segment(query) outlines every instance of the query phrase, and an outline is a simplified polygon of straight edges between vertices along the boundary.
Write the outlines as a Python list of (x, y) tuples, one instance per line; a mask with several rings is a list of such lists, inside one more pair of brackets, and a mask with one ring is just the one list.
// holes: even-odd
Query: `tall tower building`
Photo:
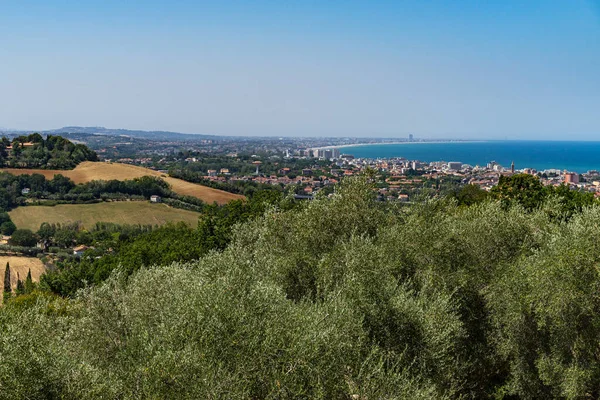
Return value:
[(409, 134), (408, 137), (408, 141), (411, 142), (414, 140), (413, 134)]
[(511, 166), (511, 173), (514, 173), (515, 172), (515, 168), (514, 161), (512, 161)]

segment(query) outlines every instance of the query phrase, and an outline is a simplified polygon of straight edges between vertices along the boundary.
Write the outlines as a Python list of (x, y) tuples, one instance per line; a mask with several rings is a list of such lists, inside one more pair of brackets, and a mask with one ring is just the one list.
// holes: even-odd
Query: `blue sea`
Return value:
[(474, 166), (478, 165), (482, 166), (491, 161), (495, 161), (507, 169), (514, 160), (516, 169), (533, 168), (539, 171), (547, 169), (558, 169), (581, 173), (591, 170), (600, 170), (600, 142), (539, 141), (482, 141), (480, 142), (449, 142), (431, 143), (423, 142), (399, 144), (366, 145), (342, 148), (341, 153), (346, 154), (351, 154), (358, 158), (385, 158), (402, 157), (412, 160), (418, 160), (427, 162), (438, 161), (457, 161)]

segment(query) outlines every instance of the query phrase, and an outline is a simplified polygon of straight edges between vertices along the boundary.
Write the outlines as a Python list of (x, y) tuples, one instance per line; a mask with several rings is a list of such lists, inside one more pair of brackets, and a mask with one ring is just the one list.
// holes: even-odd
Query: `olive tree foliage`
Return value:
[(555, 232), (535, 254), (509, 266), (488, 291), (495, 328), (495, 337), (500, 353), (507, 361), (510, 367), (510, 378), (503, 389), (508, 393), (531, 397), (596, 398), (600, 396), (600, 286), (600, 208), (594, 207), (585, 210)]
[[(434, 390), (417, 377), (408, 375), (400, 366), (389, 365), (390, 359), (371, 345), (361, 326), (361, 319), (339, 299), (321, 304), (291, 302), (276, 286), (250, 279), (242, 272), (249, 267), (232, 253), (191, 265), (142, 270), (126, 284), (116, 275), (103, 286), (85, 293), (76, 301), (70, 301), (64, 316), (50, 315), (45, 311), (53, 304), (45, 301), (25, 310), (14, 310), (2, 319), (0, 379), (2, 385), (1, 398), (44, 398), (49, 394), (64, 398), (342, 398), (349, 394), (369, 392), (382, 395), (402, 393), (433, 399)], [(213, 281), (200, 268), (206, 267), (216, 272), (228, 267), (238, 270)]]
[(0, 398), (152, 398), (171, 399), (222, 398), (393, 399), (598, 397), (600, 384), (599, 313), (600, 209), (591, 206), (567, 221), (550, 214), (552, 203), (533, 211), (492, 201), (463, 207), (453, 200), (430, 200), (414, 206), (397, 208), (376, 202), (367, 177), (345, 180), (330, 198), (320, 198), (293, 209), (270, 208), (263, 216), (235, 227), (230, 245), (190, 263), (157, 268), (143, 267), (130, 276), (117, 269), (104, 284), (82, 290), (74, 299), (55, 298), (38, 292), (14, 298), (0, 312)]

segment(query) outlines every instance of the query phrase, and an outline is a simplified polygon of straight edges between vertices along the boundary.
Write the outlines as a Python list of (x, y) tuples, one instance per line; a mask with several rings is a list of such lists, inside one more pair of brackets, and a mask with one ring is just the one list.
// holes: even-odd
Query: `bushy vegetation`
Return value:
[[(503, 201), (488, 198), (468, 206), (451, 199), (429, 200), (406, 208), (375, 201), (375, 193), (364, 177), (346, 180), (330, 198), (323, 197), (291, 208), (283, 201), (216, 209), (205, 218), (178, 251), (158, 245), (159, 229), (137, 236), (138, 243), (130, 242), (132, 264), (116, 263), (95, 286), (75, 285), (82, 288), (69, 299), (39, 291), (12, 299), (0, 312), (0, 398), (189, 398), (431, 399), (456, 398), (596, 398), (600, 396), (600, 276), (600, 205), (583, 206), (562, 219), (561, 198), (551, 195), (534, 207), (528, 207), (516, 197)], [(186, 252), (197, 261), (168, 264)], [(166, 240), (183, 234), (171, 226), (172, 234)]]
[(499, 200), (505, 208), (517, 205), (522, 207), (527, 211), (537, 210), (547, 202), (552, 202), (553, 206), (546, 211), (553, 214), (557, 219), (567, 219), (576, 213), (581, 212), (584, 207), (589, 207), (597, 202), (592, 192), (571, 189), (568, 185), (564, 184), (557, 186), (544, 186), (537, 176), (521, 173), (508, 176), (500, 176), (498, 184), (488, 192), (475, 185), (463, 185), (447, 192), (448, 197), (455, 199), (459, 205), (472, 205), (491, 199)]
[(48, 135), (45, 140), (38, 132), (27, 136), (19, 136), (11, 141), (5, 137), (0, 138), (0, 167), (25, 168), (62, 169), (72, 169), (80, 163), (84, 161), (97, 161), (98, 157), (96, 153), (83, 144), (76, 144), (60, 136), (56, 136)]
[(16, 230), (16, 226), (15, 225), (12, 221), (8, 213), (4, 212), (0, 212), (0, 233), (2, 233), (2, 235), (10, 235)]
[(120, 225), (111, 223), (101, 222), (97, 223), (89, 229), (85, 229), (79, 222), (74, 223), (58, 224), (42, 223), (37, 233), (37, 238), (47, 247), (69, 248), (75, 245), (99, 245), (105, 247), (104, 250), (116, 245), (120, 241), (125, 241), (130, 240), (144, 233), (150, 232), (157, 227), (150, 225)]
[[(138, 226), (122, 226), (111, 224), (98, 224), (90, 231), (82, 231), (78, 224), (59, 226), (43, 224), (38, 232), (39, 236), (52, 246), (66, 247), (75, 243), (95, 246), (81, 258), (69, 258), (58, 263), (57, 268), (42, 276), (42, 284), (51, 291), (62, 296), (74, 296), (78, 290), (90, 284), (98, 284), (106, 280), (114, 269), (120, 268), (126, 277), (144, 266), (166, 265), (176, 262), (196, 260), (210, 251), (224, 249), (231, 240), (233, 226), (263, 214), (267, 207), (281, 199), (280, 194), (268, 191), (256, 196), (249, 201), (233, 201), (224, 206), (206, 206), (204, 214), (199, 221), (197, 227), (191, 227), (184, 223), (170, 224), (160, 227)], [(68, 238), (68, 244), (64, 244), (64, 237)]]
[(37, 243), (37, 238), (35, 234), (31, 230), (25, 229), (16, 229), (13, 233), (8, 242), (11, 246), (34, 247)]

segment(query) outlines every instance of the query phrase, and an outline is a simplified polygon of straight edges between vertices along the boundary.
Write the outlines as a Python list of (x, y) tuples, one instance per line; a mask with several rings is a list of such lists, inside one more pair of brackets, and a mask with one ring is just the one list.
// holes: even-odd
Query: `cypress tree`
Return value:
[(12, 294), (11, 281), (10, 264), (7, 262), (4, 277), (4, 289), (3, 293), (4, 301), (11, 297)]
[(10, 266), (8, 262), (7, 262), (5, 271), (4, 280), (4, 292), (11, 292), (11, 277)]
[(16, 292), (15, 292), (17, 296), (25, 294), (25, 288), (23, 282), (20, 278), (19, 273), (17, 273), (17, 278)]
[(28, 294), (32, 292), (34, 288), (34, 285), (32, 281), (31, 270), (29, 269), (25, 282), (24, 287), (25, 293)]

